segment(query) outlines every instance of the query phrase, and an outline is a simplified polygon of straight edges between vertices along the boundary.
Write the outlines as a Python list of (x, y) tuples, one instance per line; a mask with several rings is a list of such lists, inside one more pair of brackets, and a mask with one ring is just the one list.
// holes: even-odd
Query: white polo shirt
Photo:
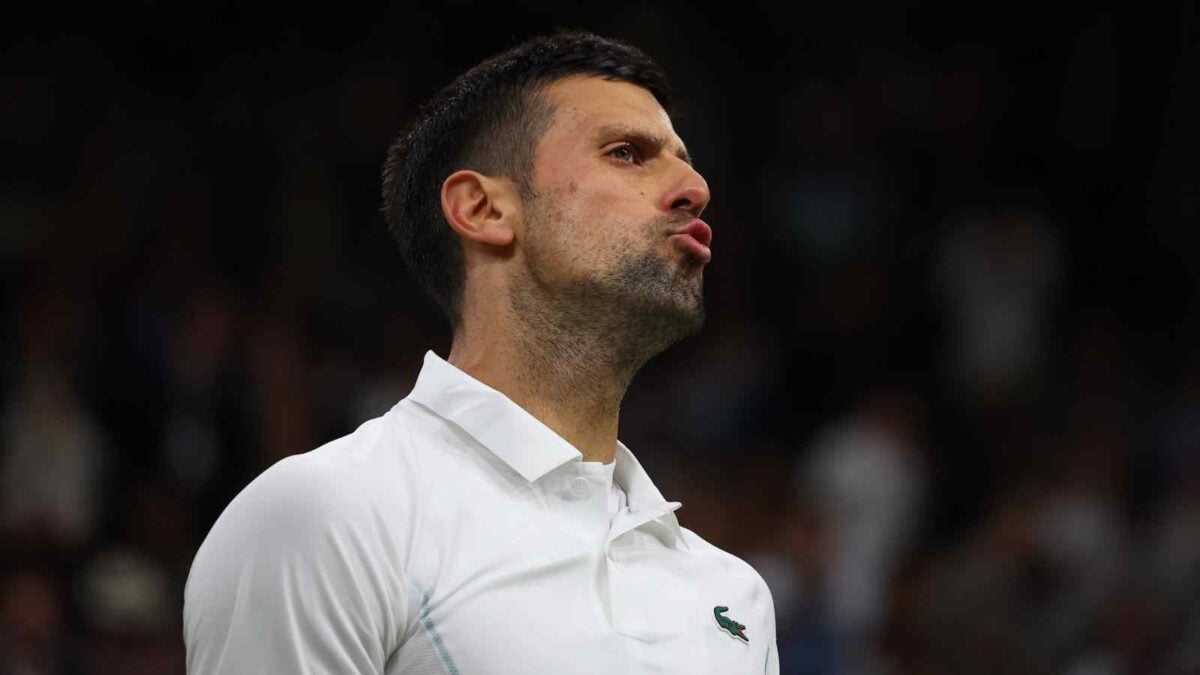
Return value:
[(428, 351), (414, 391), (384, 415), (315, 450), (281, 460), (249, 484), (226, 508), (196, 554), (185, 589), (184, 625), (188, 673), (474, 674), (778, 673), (773, 603), (764, 581), (750, 566), (678, 525), (674, 512), (681, 504), (665, 500), (627, 448), (618, 442), (615, 466), (583, 461), (575, 448), (511, 400)]

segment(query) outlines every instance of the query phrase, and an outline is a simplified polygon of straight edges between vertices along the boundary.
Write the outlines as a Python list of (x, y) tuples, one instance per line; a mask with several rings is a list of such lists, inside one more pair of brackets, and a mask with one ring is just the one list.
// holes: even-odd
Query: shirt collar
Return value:
[(622, 443), (618, 441), (616, 450), (614, 480), (625, 490), (629, 507), (637, 509), (650, 508), (663, 504), (666, 500), (629, 449)]
[(432, 351), (428, 351), (410, 398), (463, 429), (527, 480), (532, 483), (568, 461), (582, 459), (582, 455), (576, 448), (502, 393), (477, 380), (438, 356)]
[[(533, 483), (568, 461), (582, 461), (582, 455), (577, 449), (531, 414), (500, 392), (470, 376), (430, 350), (425, 355), (423, 364), (410, 398), (461, 428), (527, 480)], [(614, 480), (624, 489), (631, 509), (663, 512), (657, 519), (666, 523), (679, 542), (684, 542), (674, 512), (680, 505), (676, 502), (667, 502), (629, 449), (618, 440), (615, 456)]]
[[(680, 502), (667, 502), (630, 450), (618, 440), (615, 458), (615, 468), (614, 479), (625, 491), (630, 514), (635, 517), (629, 524), (636, 527), (638, 523), (655, 520), (665, 525), (667, 533), (676, 546), (685, 549), (689, 548), (683, 535), (681, 527), (674, 512), (681, 507)], [(626, 531), (624, 525), (621, 530)]]

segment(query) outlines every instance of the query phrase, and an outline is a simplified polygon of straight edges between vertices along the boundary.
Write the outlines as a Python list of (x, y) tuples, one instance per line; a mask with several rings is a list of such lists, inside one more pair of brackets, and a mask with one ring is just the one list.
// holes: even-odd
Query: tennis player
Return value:
[(671, 123), (668, 84), (658, 66), (634, 47), (589, 34), (565, 33), (525, 42), (470, 69), (432, 99), (390, 149), (383, 174), (385, 216), (405, 261), (454, 326), (447, 359), (428, 351), (413, 391), (382, 416), (319, 448), (280, 461), (254, 480), (230, 503), (197, 552), (186, 586), (184, 614), (188, 672), (198, 675), (258, 673), (511, 675), (665, 673), (778, 673), (773, 603), (763, 580), (750, 566), (679, 525), (674, 512), (681, 504), (666, 500), (618, 435), (619, 406), (630, 381), (647, 360), (703, 325), (702, 274), (711, 257), (711, 229), (700, 217), (711, 195)]

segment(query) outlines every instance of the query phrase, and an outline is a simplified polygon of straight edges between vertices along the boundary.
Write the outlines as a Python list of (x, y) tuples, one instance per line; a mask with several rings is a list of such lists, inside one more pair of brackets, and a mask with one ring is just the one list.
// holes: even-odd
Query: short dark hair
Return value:
[(669, 114), (671, 94), (666, 76), (656, 63), (639, 49), (615, 40), (581, 32), (562, 32), (530, 39), (471, 68), (428, 101), (390, 147), (383, 168), (383, 212), (388, 227), (411, 274), (440, 307), (453, 328), (459, 327), (465, 273), (462, 245), (443, 217), (439, 196), (443, 181), (454, 171), (467, 168), (487, 175), (507, 177), (517, 183), (523, 194), (529, 194), (535, 146), (553, 119), (553, 105), (541, 94), (543, 86), (576, 74), (632, 83), (649, 91)]

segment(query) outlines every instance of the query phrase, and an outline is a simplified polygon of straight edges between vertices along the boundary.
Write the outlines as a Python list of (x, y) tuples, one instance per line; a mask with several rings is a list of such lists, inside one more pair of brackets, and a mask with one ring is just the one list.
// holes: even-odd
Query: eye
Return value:
[(607, 153), (619, 161), (631, 164), (641, 164), (642, 158), (638, 150), (631, 144), (626, 143), (615, 147)]

